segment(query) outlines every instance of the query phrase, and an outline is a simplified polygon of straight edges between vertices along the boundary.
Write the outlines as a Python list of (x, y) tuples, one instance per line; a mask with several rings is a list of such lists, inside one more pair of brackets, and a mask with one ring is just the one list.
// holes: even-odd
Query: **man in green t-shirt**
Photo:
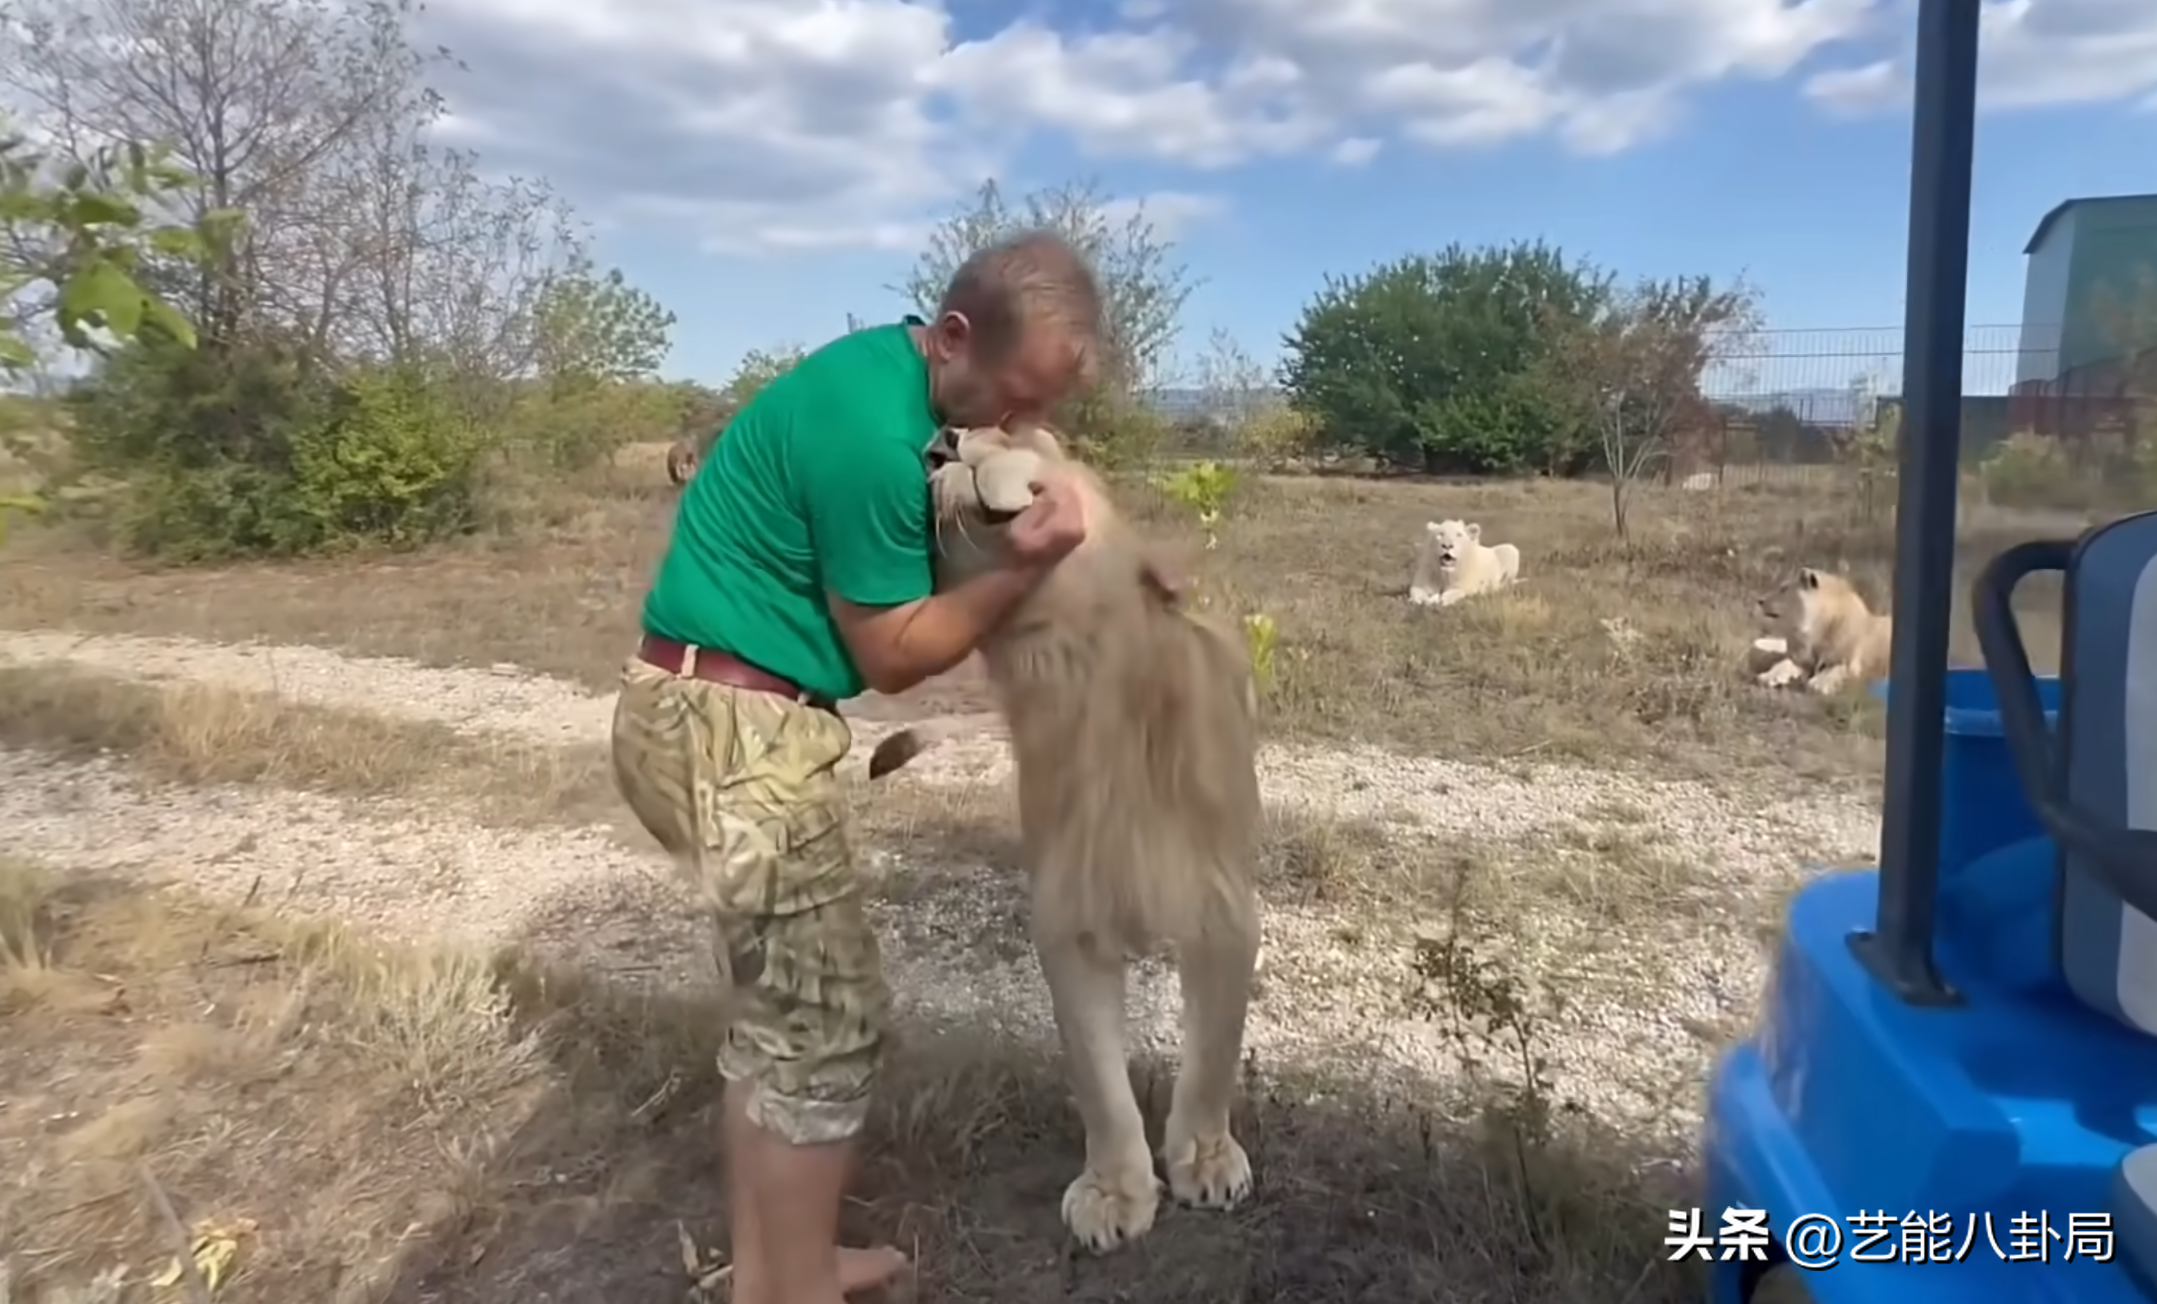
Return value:
[(642, 644), (624, 670), (612, 734), (618, 787), (641, 821), (691, 876), (714, 920), (718, 957), (733, 1000), (722, 1053), (735, 1304), (838, 1304), (844, 1293), (884, 1283), (907, 1267), (897, 1249), (838, 1249), (837, 1225), (846, 1174), (868, 1108), (890, 1002), (847, 833), (838, 764), (852, 743), (834, 703), (869, 688), (893, 694), (958, 664), (1085, 534), (1080, 506), (1066, 486), (1050, 481), (1008, 529), (1008, 566), (943, 593), (933, 593), (933, 543), (924, 454), (941, 425), (983, 426), (1041, 419), (1085, 377), (1101, 338), (1101, 292), (1085, 261), (1060, 238), (1035, 232), (986, 248), (958, 269), (934, 317), (856, 331), (812, 353), (739, 412), (683, 494), (670, 544), (644, 606)]

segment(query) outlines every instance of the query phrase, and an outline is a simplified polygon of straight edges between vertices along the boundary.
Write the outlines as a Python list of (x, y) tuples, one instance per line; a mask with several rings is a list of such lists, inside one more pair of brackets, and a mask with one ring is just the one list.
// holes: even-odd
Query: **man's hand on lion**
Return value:
[(1011, 521), (1005, 536), (1008, 553), (1013, 563), (1021, 568), (1045, 570), (1052, 567), (1077, 548), (1086, 538), (1086, 521), (1082, 496), (1076, 485), (1063, 477), (1049, 476), (1033, 484), (1034, 497), (1030, 505)]

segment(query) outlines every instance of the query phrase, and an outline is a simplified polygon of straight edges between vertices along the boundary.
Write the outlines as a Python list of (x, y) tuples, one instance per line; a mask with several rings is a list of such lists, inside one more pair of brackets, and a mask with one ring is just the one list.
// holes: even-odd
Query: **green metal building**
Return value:
[(2068, 199), (2041, 218), (2025, 248), (2028, 261), (2016, 391), (2098, 396), (2115, 392), (2131, 358), (2157, 346), (2157, 193)]

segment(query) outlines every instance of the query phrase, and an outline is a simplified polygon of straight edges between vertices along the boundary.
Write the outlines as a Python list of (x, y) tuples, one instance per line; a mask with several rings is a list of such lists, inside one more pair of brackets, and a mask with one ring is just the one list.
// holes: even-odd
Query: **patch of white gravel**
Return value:
[(506, 665), (489, 670), (431, 667), (400, 658), (356, 657), (312, 646), (257, 643), (227, 645), (190, 640), (44, 631), (0, 631), (0, 662), (18, 665), (64, 664), (81, 670), (147, 682), (179, 682), (279, 696), (293, 701), (557, 743), (604, 741), (611, 713), (611, 697), (591, 694), (575, 683)]
[[(1869, 854), (1877, 844), (1877, 813), (1869, 803), (1846, 793), (1824, 793), (1800, 803), (1725, 787), (1560, 765), (1491, 766), (1369, 750), (1272, 747), (1261, 753), (1261, 780), (1268, 800), (1346, 819), (1363, 818), (1414, 829), (1500, 839), (1572, 824), (1614, 805), (1637, 809), (1659, 831), (1708, 855), (1741, 856), (1746, 848), (1780, 836), (1778, 861), (1802, 856), (1838, 860)], [(188, 640), (0, 630), (0, 664), (56, 664), (148, 682), (185, 682), (281, 696), (294, 701), (560, 744), (605, 742), (613, 699), (564, 680), (506, 665), (485, 669), (430, 667), (399, 658), (361, 657), (304, 645), (225, 645)], [(1009, 776), (1009, 750), (985, 717), (982, 736), (947, 740), (907, 767), (914, 782), (960, 787), (1002, 783)], [(853, 723), (858, 758), (896, 725), (856, 719)], [(1760, 868), (1733, 865), (1739, 874)]]
[[(40, 754), (0, 751), (0, 825), (9, 828), (9, 853), (80, 874), (114, 874), (303, 915), (335, 918), (384, 936), (519, 945), (637, 982), (708, 981), (708, 963), (689, 903), (662, 860), (597, 829), (508, 830), (446, 819), (435, 809), (239, 786), (200, 789), (148, 784), (117, 762), (60, 763)], [(1358, 1077), (1402, 1084), (1444, 1082), (1458, 1074), (1459, 1053), (1407, 1002), (1411, 933), (1296, 902), (1267, 903), (1267, 971), (1251, 1016), (1247, 1045), (1264, 1065), (1338, 1069), (1343, 1047), (1358, 1047)], [(1544, 1035), (1556, 1089), (1608, 1121), (1684, 1129), (1690, 1119), (1672, 1114), (1673, 1084), (1697, 1080), (1705, 1054), (1692, 1026), (1722, 1022), (1757, 992), (1765, 970), (1742, 928), (1725, 940), (1673, 958), (1644, 992), (1636, 975), (1580, 968), (1578, 952), (1564, 959), (1567, 1002)], [(1055, 1035), (1047, 994), (1028, 945), (1019, 875), (979, 864), (930, 864), (879, 855), (887, 893), (877, 910), (892, 984), (905, 1013), (922, 1022), (982, 1028), (1045, 1044)], [(1181, 1005), (1173, 971), (1157, 959), (1134, 967), (1130, 1025), (1134, 1047), (1173, 1050)]]
[[(78, 670), (146, 683), (177, 683), (273, 695), (295, 702), (558, 745), (604, 744), (614, 707), (612, 694), (593, 694), (577, 683), (504, 662), (485, 669), (431, 666), (403, 658), (356, 656), (309, 645), (260, 643), (222, 644), (187, 639), (45, 631), (0, 631), (0, 665), (36, 666), (64, 665)], [(854, 718), (856, 763), (897, 725)]]
[[(1744, 1017), (1766, 976), (1755, 923), (1811, 862), (1863, 859), (1877, 846), (1877, 818), (1869, 803), (1839, 791), (1802, 798), (1556, 765), (1487, 766), (1356, 749), (1266, 748), (1261, 778), (1270, 802), (1334, 818), (1376, 821), (1397, 842), (1428, 846), (1434, 859), (1470, 846), (1486, 872), (1505, 874), (1509, 860), (1544, 866), (1605, 834), (1649, 843), (1697, 886), (1662, 919), (1620, 928), (1585, 909), (1508, 922), (1511, 967), (1564, 998), (1544, 1032), (1557, 1090), (1610, 1121), (1683, 1127), (1706, 1059), (1705, 1032)], [(245, 788), (187, 789), (146, 786), (122, 767), (0, 752), (0, 819), (15, 854), (73, 870), (144, 874), (232, 898), (340, 918), (397, 935), (524, 943), (614, 971), (678, 981), (701, 972), (701, 945), (684, 897), (656, 853), (628, 847), (607, 829), (489, 829), (422, 807)], [(62, 664), (121, 677), (198, 683), (568, 745), (604, 741), (611, 699), (521, 668), (447, 669), (314, 648), (0, 632), (0, 664)], [(1261, 1059), (1337, 1066), (1343, 1046), (1366, 1047), (1371, 1071), (1405, 1079), (1444, 1079), (1456, 1073), (1460, 1053), (1405, 1003), (1415, 920), (1353, 919), (1327, 907), (1269, 901), (1265, 987), (1253, 1012), (1249, 1042)], [(919, 863), (883, 854), (891, 899), (882, 907), (894, 988), (916, 1017), (1052, 1036), (1046, 993), (1027, 945), (1018, 875), (970, 863)], [(999, 737), (951, 739), (907, 768), (905, 781), (945, 788), (1002, 783), (1010, 762)], [(1180, 1003), (1171, 971), (1149, 962), (1134, 975), (1132, 1034), (1139, 1043), (1173, 1044)], [(857, 720), (857, 746), (864, 750), (893, 726)]]

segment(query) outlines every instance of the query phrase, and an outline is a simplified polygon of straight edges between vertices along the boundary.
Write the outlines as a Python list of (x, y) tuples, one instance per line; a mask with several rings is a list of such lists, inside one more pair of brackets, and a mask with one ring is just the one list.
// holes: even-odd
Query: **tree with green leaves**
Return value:
[(535, 313), (540, 373), (551, 385), (584, 386), (645, 380), (657, 372), (669, 350), (676, 316), (647, 293), (629, 284), (619, 268), (597, 274), (588, 256), (579, 251), (566, 268), (548, 280), (539, 295)]
[(691, 409), (687, 418), (692, 426), (679, 442), (686, 450), (685, 466), (692, 466), (707, 457), (725, 427), (739, 411), (767, 385), (793, 368), (805, 355), (805, 350), (798, 345), (784, 344), (770, 350), (754, 348), (747, 352), (726, 384), (710, 396), (710, 400)]
[(1197, 284), (1141, 203), (1125, 211), (1090, 181), (1037, 190), (1010, 202), (996, 180), (984, 181), (971, 201), (936, 227), (899, 291), (923, 317), (932, 316), (955, 271), (974, 253), (1024, 230), (1047, 230), (1064, 238), (1092, 264), (1103, 294), (1108, 360), (1103, 379), (1114, 389), (1127, 393), (1151, 388), (1174, 349), (1183, 307)]
[[(141, 282), (144, 251), (182, 258), (199, 258), (207, 234), (200, 225), (159, 220), (166, 200), (194, 184), (190, 173), (171, 164), (162, 152), (134, 144), (101, 148), (85, 159), (58, 160), (34, 149), (0, 119), (0, 369), (12, 371), (34, 366), (38, 359), (25, 334), (39, 318), (49, 316), (61, 339), (73, 349), (96, 349), (101, 340), (126, 340), (147, 329), (192, 346), (195, 332), (187, 317)], [(211, 214), (215, 224), (227, 221), (225, 214)]]
[(770, 350), (754, 348), (746, 353), (732, 376), (720, 391), (722, 397), (731, 402), (737, 411), (770, 383), (793, 369), (804, 357), (806, 351), (798, 345), (784, 344)]
[[(210, 235), (227, 223), (226, 214), (204, 214), (209, 225), (163, 221), (156, 214), (195, 180), (156, 150), (134, 143), (101, 148), (83, 159), (59, 160), (31, 147), (0, 118), (0, 381), (34, 368), (40, 360), (28, 334), (47, 316), (64, 344), (90, 351), (145, 335), (160, 336), (175, 346), (192, 348), (196, 333), (185, 315), (141, 282), (140, 268), (146, 248), (173, 258), (199, 258)], [(17, 494), (0, 497), (0, 525), (6, 509), (37, 511), (43, 504), (35, 497)], [(11, 443), (15, 432), (0, 430)]]
[(1550, 390), (1588, 415), (1600, 462), (1610, 477), (1613, 525), (1621, 539), (1629, 539), (1629, 508), (1635, 484), (1664, 465), (1677, 439), (1716, 419), (1701, 392), (1701, 380), (1710, 364), (1748, 348), (1761, 323), (1757, 294), (1744, 284), (1720, 288), (1706, 275), (1646, 279), (1610, 296), (1586, 317), (1570, 316), (1553, 323), (1556, 344), (1549, 371)]
[(1323, 428), (1328, 438), (1390, 461), (1437, 471), (1493, 474), (1540, 470), (1562, 474), (1578, 468), (1585, 452), (1586, 434), (1576, 405), (1546, 382), (1555, 322), (1592, 316), (1608, 298), (1612, 279), (1588, 262), (1568, 260), (1560, 250), (1538, 241), (1471, 250), (1455, 244), (1432, 256), (1408, 256), (1353, 278), (1328, 278), (1285, 340), (1281, 380), (1293, 404)]

